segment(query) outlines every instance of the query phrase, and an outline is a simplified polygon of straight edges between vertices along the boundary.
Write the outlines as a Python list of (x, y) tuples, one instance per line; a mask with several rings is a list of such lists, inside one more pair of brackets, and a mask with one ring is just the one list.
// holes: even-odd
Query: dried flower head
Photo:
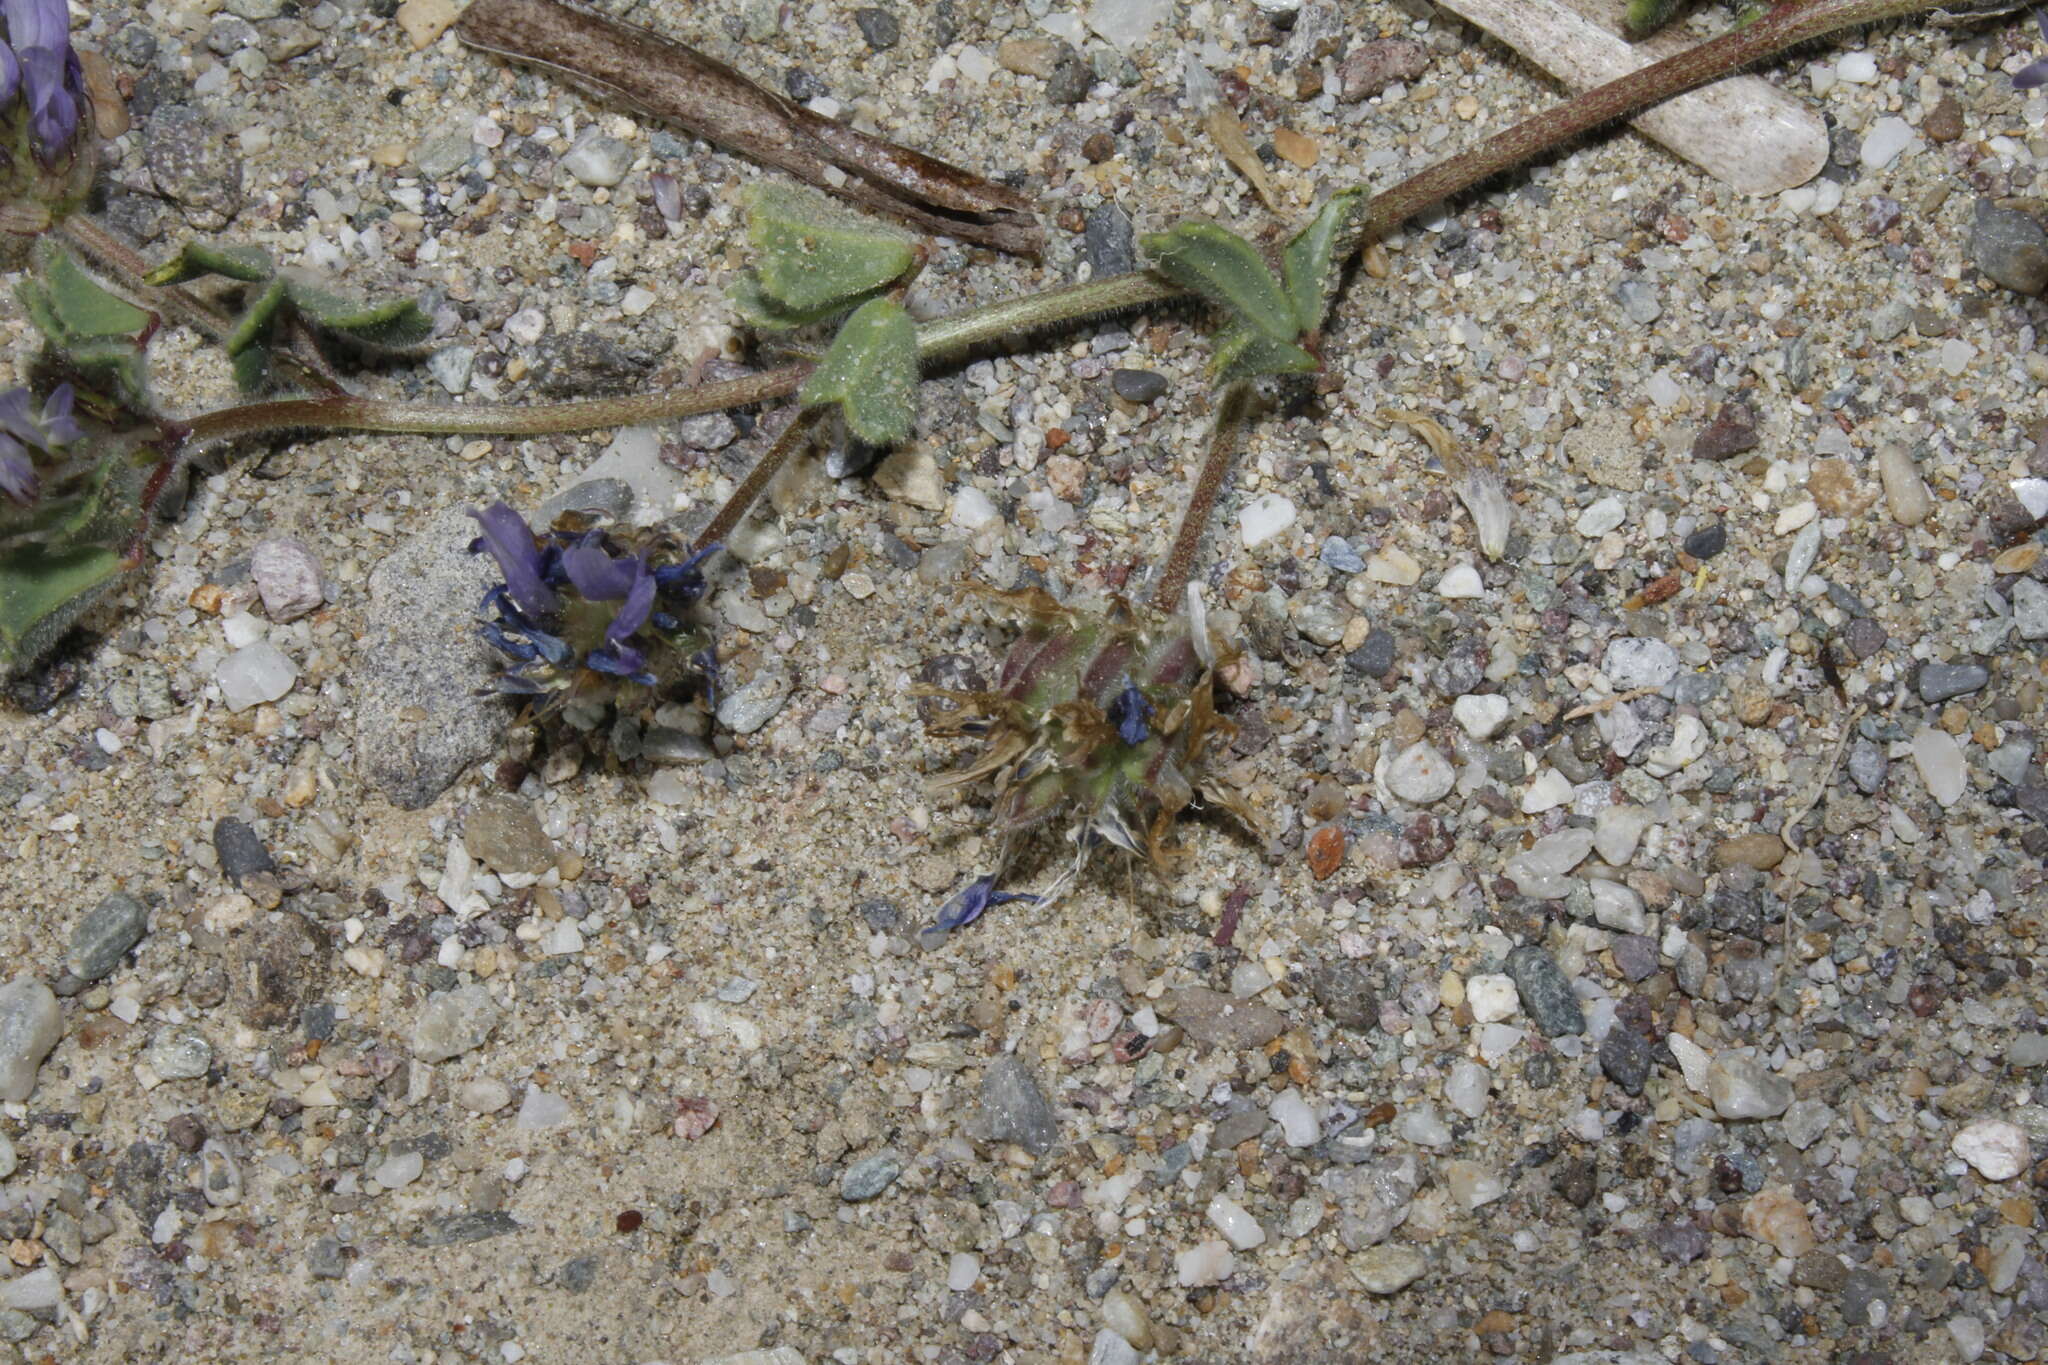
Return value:
[(70, 43), (66, 0), (0, 0), (0, 151), (0, 238), (30, 238), (79, 206), (91, 182), (94, 166), (91, 117), (80, 62)]
[[(1169, 836), (1173, 819), (1199, 798), (1227, 811), (1254, 832), (1260, 824), (1238, 793), (1206, 776), (1213, 757), (1235, 731), (1214, 709), (1216, 675), (1236, 657), (1188, 614), (1163, 617), (1116, 598), (1100, 613), (1064, 606), (1039, 589), (1013, 593), (987, 593), (1022, 616), (1025, 632), (1006, 654), (995, 688), (984, 691), (922, 689), (952, 705), (933, 708), (926, 724), (929, 734), (979, 738), (985, 747), (976, 761), (939, 779), (947, 789), (991, 778), (995, 786), (994, 823), (1004, 839), (1057, 819), (1069, 817), (1079, 865), (1096, 846), (1106, 843), (1144, 858), (1157, 870), (1168, 871), (1175, 853)], [(941, 913), (941, 922), (967, 923), (1009, 893), (995, 893), (995, 875), (974, 882)]]
[(538, 536), (519, 513), (502, 502), (472, 513), (483, 532), (468, 548), (492, 555), (504, 580), (486, 592), (481, 634), (508, 662), (497, 681), (506, 694), (535, 697), (546, 711), (574, 701), (617, 704), (636, 699), (651, 701), (682, 685), (707, 684), (715, 675), (715, 656), (707, 632), (688, 618), (707, 590), (700, 566), (719, 546), (686, 555), (659, 536), (624, 544), (625, 536), (568, 516)]

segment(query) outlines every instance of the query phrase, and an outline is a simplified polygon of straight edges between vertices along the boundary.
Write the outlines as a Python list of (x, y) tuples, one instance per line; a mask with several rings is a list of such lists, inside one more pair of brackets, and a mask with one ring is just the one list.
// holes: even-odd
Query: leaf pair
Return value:
[(1336, 286), (1345, 229), (1365, 192), (1351, 189), (1332, 197), (1283, 250), (1279, 278), (1249, 241), (1213, 223), (1185, 223), (1142, 239), (1155, 271), (1226, 312), (1228, 320), (1217, 338), (1213, 369), (1218, 383), (1316, 370), (1319, 360), (1299, 343), (1320, 328)]
[(276, 335), (295, 318), (315, 330), (373, 350), (400, 350), (420, 344), (432, 334), (433, 320), (410, 298), (365, 306), (295, 276), (280, 273), (266, 251), (256, 247), (214, 245), (188, 242), (177, 257), (148, 275), (148, 283), (160, 286), (180, 284), (212, 274), (254, 286), (224, 344), (233, 362), (238, 385), (246, 392), (259, 391), (268, 381)]

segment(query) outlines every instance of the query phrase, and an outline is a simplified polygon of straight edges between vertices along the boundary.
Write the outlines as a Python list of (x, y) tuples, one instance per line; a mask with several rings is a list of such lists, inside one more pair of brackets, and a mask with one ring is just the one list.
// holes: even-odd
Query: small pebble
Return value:
[(1456, 782), (1456, 771), (1443, 755), (1426, 743), (1418, 742), (1401, 751), (1387, 765), (1385, 776), (1387, 788), (1397, 799), (1411, 805), (1430, 805), (1449, 794)]
[(1242, 509), (1239, 516), (1241, 537), (1246, 549), (1255, 548), (1279, 535), (1293, 525), (1297, 516), (1297, 509), (1291, 500), (1280, 494), (1268, 493), (1256, 498)]
[(1437, 588), (1438, 595), (1447, 599), (1458, 600), (1476, 599), (1484, 596), (1485, 590), (1479, 570), (1470, 564), (1459, 564), (1446, 571), (1439, 581)]
[(1238, 1203), (1224, 1195), (1218, 1194), (1211, 1199), (1206, 1209), (1206, 1216), (1235, 1251), (1243, 1251), (1262, 1245), (1266, 1240), (1266, 1232), (1257, 1220)]
[(1507, 698), (1496, 694), (1468, 694), (1458, 697), (1452, 704), (1452, 716), (1468, 735), (1477, 740), (1492, 739), (1507, 723), (1511, 708)]
[(1771, 1118), (1783, 1113), (1791, 1103), (1794, 1094), (1791, 1082), (1771, 1072), (1760, 1063), (1744, 1055), (1729, 1053), (1715, 1059), (1707, 1073), (1707, 1090), (1717, 1114), (1724, 1119), (1738, 1120)]
[(251, 555), (250, 570), (264, 604), (266, 615), (274, 622), (289, 622), (316, 610), (324, 604), (325, 592), (320, 561), (304, 543), (294, 538), (272, 538), (258, 543)]
[(1381, 1244), (1368, 1249), (1351, 1262), (1352, 1270), (1362, 1286), (1373, 1294), (1390, 1295), (1401, 1291), (1420, 1279), (1427, 1269), (1427, 1262), (1422, 1253), (1406, 1246)]
[(266, 640), (236, 650), (221, 661), (215, 675), (225, 706), (232, 712), (240, 712), (255, 706), (280, 700), (290, 692), (298, 677), (297, 666), (277, 648)]
[(1111, 386), (1117, 397), (1135, 404), (1149, 404), (1163, 396), (1168, 388), (1168, 382), (1164, 375), (1143, 369), (1117, 368), (1110, 373)]
[(62, 1036), (61, 1012), (56, 997), (46, 985), (30, 976), (19, 976), (0, 989), (0, 1101), (13, 1102), (27, 1101), (34, 1092), (39, 1066)]
[(1967, 767), (1962, 751), (1953, 737), (1943, 730), (1930, 726), (1923, 726), (1913, 734), (1911, 745), (1912, 758), (1931, 796), (1944, 809), (1953, 805), (1960, 799), (1968, 785)]
[(1988, 1180), (2000, 1181), (2011, 1180), (2031, 1165), (2031, 1149), (2026, 1133), (2014, 1123), (2002, 1120), (1979, 1120), (1966, 1126), (1956, 1133), (1950, 1144), (1952, 1151)]
[(840, 1192), (842, 1200), (849, 1203), (867, 1202), (878, 1197), (892, 1185), (902, 1173), (903, 1166), (899, 1157), (890, 1152), (884, 1152), (855, 1162), (847, 1168), (841, 1179)]
[(1228, 1243), (1220, 1238), (1202, 1242), (1190, 1249), (1177, 1255), (1175, 1262), (1176, 1281), (1183, 1288), (1198, 1288), (1218, 1284), (1229, 1278), (1235, 1267), (1234, 1256)]
[(1990, 672), (1979, 664), (1930, 663), (1922, 664), (1915, 685), (1923, 701), (1935, 703), (1979, 691), (1990, 682)]
[(1466, 981), (1466, 1003), (1475, 1022), (1483, 1024), (1506, 1020), (1520, 1011), (1519, 993), (1512, 978), (1504, 974), (1478, 974)]

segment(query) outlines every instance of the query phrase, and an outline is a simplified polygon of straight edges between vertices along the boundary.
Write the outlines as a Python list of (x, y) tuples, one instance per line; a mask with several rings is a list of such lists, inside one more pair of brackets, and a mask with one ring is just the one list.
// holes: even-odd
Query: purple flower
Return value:
[(1135, 747), (1146, 742), (1150, 736), (1148, 722), (1153, 713), (1153, 705), (1141, 690), (1127, 678), (1122, 689), (1106, 708), (1106, 715), (1116, 727), (1119, 735), (1125, 744)]
[(0, 45), (0, 104), (11, 101), (19, 89), (24, 95), (38, 154), (46, 163), (57, 160), (68, 149), (80, 126), (84, 105), (82, 69), (69, 41), (69, 18), (65, 0), (0, 0), (0, 17), (5, 20), (6, 42)]
[(549, 616), (559, 609), (562, 600), (548, 582), (548, 555), (541, 549), (530, 527), (519, 513), (501, 501), (480, 512), (472, 509), (468, 512), (479, 524), (484, 533), (468, 546), (471, 554), (488, 550), (498, 564), (511, 600), (526, 615), (535, 619)]
[[(2031, 90), (2048, 84), (2048, 58), (2042, 58), (2031, 63), (2013, 76), (2013, 86), (2019, 90)], [(2043, 35), (2044, 39), (2048, 39), (2048, 9), (2036, 10), (2037, 24)]]
[(935, 928), (948, 932), (965, 927), (979, 918), (987, 909), (1007, 903), (1021, 901), (1036, 903), (1042, 898), (1025, 893), (1006, 893), (995, 890), (996, 874), (989, 874), (972, 881), (939, 911)]
[(37, 453), (50, 455), (84, 435), (73, 416), (74, 394), (70, 384), (60, 385), (45, 402), (39, 415), (36, 411), (29, 390), (19, 387), (0, 394), (0, 493), (25, 506), (36, 499), (40, 483), (33, 456)]

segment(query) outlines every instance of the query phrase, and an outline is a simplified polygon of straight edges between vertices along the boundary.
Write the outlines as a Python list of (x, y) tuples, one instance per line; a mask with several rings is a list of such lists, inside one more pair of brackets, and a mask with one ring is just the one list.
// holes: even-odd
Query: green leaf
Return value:
[(1282, 254), (1282, 270), (1288, 294), (1302, 333), (1313, 332), (1321, 326), (1334, 293), (1342, 262), (1335, 258), (1339, 241), (1353, 213), (1367, 198), (1366, 191), (1353, 189), (1331, 196), (1314, 218), (1289, 241)]
[(67, 547), (30, 545), (0, 556), (0, 676), (11, 676), (24, 670), (49, 649), (78, 616), (118, 581), (128, 565), (116, 548), (89, 545)]
[(1168, 231), (1143, 237), (1142, 244), (1158, 273), (1223, 309), (1257, 332), (1276, 340), (1291, 341), (1301, 333), (1293, 306), (1269, 266), (1249, 242), (1222, 227), (1205, 223), (1182, 223)]
[(1216, 337), (1212, 371), (1218, 385), (1263, 376), (1312, 372), (1319, 367), (1316, 357), (1294, 342), (1266, 336), (1240, 324), (1232, 323)]
[(230, 357), (235, 357), (268, 338), (270, 330), (287, 298), (287, 289), (283, 281), (273, 281), (253, 297), (222, 342)]
[(909, 436), (914, 422), (919, 362), (915, 325), (902, 305), (888, 299), (873, 299), (859, 308), (841, 327), (826, 353), (803, 386), (798, 399), (807, 407), (833, 402), (841, 403), (849, 430), (860, 439), (874, 445), (888, 445)]
[(768, 295), (755, 272), (749, 270), (737, 278), (728, 290), (728, 296), (737, 310), (748, 323), (763, 331), (785, 331), (821, 322), (842, 314), (874, 295), (872, 291), (849, 300), (838, 300), (813, 310), (803, 311), (790, 308)]
[(259, 393), (265, 388), (271, 377), (272, 352), (268, 345), (254, 343), (233, 356), (231, 363), (237, 386), (244, 393)]
[(187, 242), (177, 257), (149, 273), (145, 281), (154, 286), (176, 285), (208, 275), (218, 275), (247, 283), (263, 282), (275, 275), (275, 266), (268, 252), (258, 247)]
[(376, 304), (361, 304), (300, 280), (283, 281), (292, 304), (315, 327), (344, 335), (355, 342), (378, 349), (397, 350), (418, 346), (432, 334), (433, 321), (412, 298), (398, 299)]
[(106, 389), (131, 406), (145, 405), (146, 375), (143, 350), (157, 323), (157, 317), (102, 288), (67, 252), (51, 247), (38, 252), (38, 268), (20, 283), (17, 293), (31, 321), (60, 360), (82, 375), (90, 385)]
[(773, 182), (759, 182), (745, 194), (749, 239), (757, 254), (757, 269), (763, 291), (787, 311), (801, 315), (842, 305), (900, 279), (917, 261), (914, 238), (841, 208), (815, 192)]

